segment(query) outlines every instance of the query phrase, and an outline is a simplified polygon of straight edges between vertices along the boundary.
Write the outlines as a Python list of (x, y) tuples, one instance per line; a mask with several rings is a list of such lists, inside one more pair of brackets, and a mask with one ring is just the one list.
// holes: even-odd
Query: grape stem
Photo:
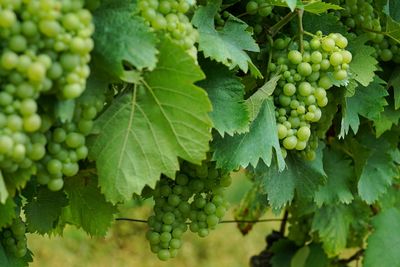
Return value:
[[(284, 219), (280, 219), (278, 218), (276, 219), (268, 219), (250, 220), (223, 220), (218, 223), (251, 223), (270, 222), (280, 222)], [(149, 222), (147, 220), (130, 218), (117, 218), (114, 220), (119, 221), (125, 221), (141, 223), (145, 223)], [(191, 223), (186, 223), (189, 224)]]
[(272, 37), (276, 35), (280, 30), (282, 28), (292, 20), (298, 14), (295, 12), (290, 12), (278, 22), (274, 25), (270, 27), (267, 31)]
[(289, 213), (288, 210), (285, 210), (283, 217), (281, 220), (280, 231), (279, 231), (282, 235), (283, 237), (285, 234), (286, 226), (288, 218)]
[(303, 17), (304, 11), (303, 9), (299, 9), (297, 10), (298, 20), (299, 36), (300, 52), (303, 53), (304, 51), (304, 40), (303, 36), (304, 34), (303, 21)]
[(358, 250), (355, 254), (354, 254), (348, 258), (346, 259), (341, 259), (337, 261), (337, 263), (342, 264), (347, 264), (353, 261), (357, 261), (361, 256), (363, 256), (365, 250), (363, 249)]

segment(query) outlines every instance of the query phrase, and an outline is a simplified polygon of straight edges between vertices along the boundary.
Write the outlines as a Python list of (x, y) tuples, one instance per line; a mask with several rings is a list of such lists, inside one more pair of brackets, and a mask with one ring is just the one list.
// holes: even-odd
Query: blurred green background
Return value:
[[(279, 223), (258, 223), (248, 235), (242, 236), (235, 223), (221, 224), (205, 238), (201, 238), (191, 233), (186, 234), (183, 239), (184, 243), (177, 257), (167, 262), (162, 262), (158, 260), (156, 255), (151, 253), (145, 235), (147, 224), (121, 221), (116, 221), (105, 238), (91, 238), (82, 231), (71, 227), (66, 229), (63, 237), (44, 237), (34, 234), (29, 235), (28, 244), (34, 255), (34, 261), (30, 266), (35, 267), (122, 267), (129, 266), (152, 267), (215, 267), (241, 267), (248, 266), (250, 257), (260, 252), (265, 246), (265, 236), (274, 229), (279, 229)], [(233, 219), (233, 212), (243, 196), (252, 185), (242, 174), (234, 177), (232, 186), (228, 189), (227, 196), (231, 206), (224, 219)], [(122, 217), (146, 219), (151, 212), (151, 200), (140, 204), (134, 203), (121, 209)], [(264, 218), (270, 218), (274, 215), (268, 214)]]

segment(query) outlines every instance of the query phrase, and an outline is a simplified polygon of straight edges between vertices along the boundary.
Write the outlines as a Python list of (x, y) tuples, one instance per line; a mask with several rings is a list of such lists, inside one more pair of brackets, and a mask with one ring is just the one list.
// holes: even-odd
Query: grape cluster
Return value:
[(13, 255), (18, 258), (24, 257), (27, 253), (27, 247), (26, 228), (24, 223), (19, 216), (18, 218), (14, 219), (9, 227), (3, 229), (0, 233), (0, 239), (7, 252)]
[(141, 16), (148, 22), (155, 31), (164, 31), (168, 37), (188, 52), (193, 58), (197, 58), (197, 51), (194, 45), (198, 38), (198, 32), (193, 27), (189, 19), (185, 14), (189, 11), (192, 6), (188, 0), (139, 0), (138, 5)]
[(400, 48), (396, 42), (390, 38), (386, 38), (381, 32), (384, 31), (384, 23), (383, 18), (379, 15), (376, 1), (368, 0), (340, 0), (338, 4), (342, 5), (344, 9), (336, 12), (343, 24), (353, 30), (356, 34), (360, 34), (366, 32), (372, 45), (373, 45), (376, 50), (376, 56), (381, 60), (386, 62), (392, 60), (396, 63), (400, 63)]
[(188, 229), (202, 237), (206, 237), (210, 230), (214, 229), (226, 212), (227, 207), (227, 203), (224, 198), (223, 189), (231, 184), (231, 177), (227, 174), (222, 174), (220, 170), (216, 169), (214, 163), (208, 162), (200, 166), (183, 163), (182, 170), (176, 176), (175, 180), (163, 176), (152, 192), (155, 201), (154, 214), (148, 220), (149, 230), (146, 235), (151, 247), (151, 251), (157, 254), (160, 260), (167, 260), (176, 256), (178, 251), (182, 244), (182, 236)]
[[(38, 174), (39, 179), (51, 189), (56, 191), (62, 187), (62, 175), (70, 176), (75, 173), (78, 168), (76, 161), (85, 157), (84, 138), (78, 127), (70, 127), (68, 123), (61, 122), (56, 116), (54, 111), (58, 103), (64, 101), (74, 101), (83, 93), (90, 71), (88, 65), (93, 44), (91, 37), (94, 30), (91, 13), (83, 8), (84, 0), (67, 0), (63, 1), (51, 0), (25, 1), (17, 0), (0, 1), (0, 168), (10, 188), (20, 188), (33, 174)], [(76, 150), (74, 155), (69, 151), (61, 156), (65, 160), (59, 161), (49, 160), (48, 154), (57, 154), (61, 146), (54, 138), (58, 140), (65, 139), (66, 146)], [(42, 179), (43, 168), (50, 174), (49, 179)], [(65, 127), (65, 135), (61, 129)]]
[(321, 109), (328, 104), (327, 91), (333, 86), (333, 82), (343, 83), (348, 77), (349, 64), (352, 59), (352, 54), (345, 49), (348, 43), (347, 39), (339, 33), (332, 33), (324, 37), (320, 31), (318, 34), (309, 41), (304, 41), (303, 46), (304, 52), (298, 50), (299, 44), (295, 42), (291, 43), (290, 39), (279, 38), (275, 40), (272, 61), (269, 66), (272, 76), (277, 75), (281, 75), (276, 89), (274, 93), (276, 108), (277, 129), (284, 157), (288, 150), (295, 150), (304, 151), (305, 158), (312, 159), (315, 157), (315, 150), (318, 143), (318, 139), (312, 135), (312, 124), (318, 122), (322, 115)]

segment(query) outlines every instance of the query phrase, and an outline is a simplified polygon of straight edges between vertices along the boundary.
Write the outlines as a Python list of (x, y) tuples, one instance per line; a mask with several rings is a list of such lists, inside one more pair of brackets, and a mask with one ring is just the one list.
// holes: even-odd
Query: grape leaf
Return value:
[(78, 176), (68, 179), (65, 186), (65, 192), (67, 193), (69, 200), (69, 206), (65, 208), (68, 209), (68, 222), (82, 228), (89, 234), (93, 236), (104, 236), (114, 219), (114, 215), (117, 211), (116, 207), (106, 201), (104, 195), (102, 195), (97, 185), (97, 181), (81, 175)]
[(378, 62), (373, 55), (375, 52), (374, 48), (364, 44), (368, 41), (368, 37), (365, 35), (358, 37), (353, 40), (349, 43), (348, 50), (352, 53), (353, 57), (350, 66), (350, 70), (352, 77), (358, 82), (365, 87), (369, 85), (374, 79), (376, 69), (377, 71), (377, 66)]
[(387, 15), (388, 15), (396, 21), (400, 22), (400, 2), (397, 0), (388, 0), (387, 3), (387, 8), (388, 10)]
[[(338, 33), (345, 34), (348, 32), (345, 26), (339, 25), (338, 21), (339, 21), (338, 17), (331, 13), (319, 15), (309, 13), (305, 13), (303, 19), (303, 26), (306, 31), (314, 33), (320, 30), (321, 31), (325, 34), (328, 34), (334, 32)], [(294, 27), (296, 27), (292, 30), (297, 33), (298, 26), (297, 28), (297, 23), (293, 23)]]
[(397, 208), (392, 208), (381, 212), (381, 213), (374, 217), (372, 223), (375, 229), (368, 238), (367, 242), (368, 244), (365, 253), (363, 264), (364, 267), (374, 267), (378, 266), (387, 267), (400, 267), (400, 260), (398, 252), (400, 241), (400, 212)]
[(264, 186), (264, 190), (268, 196), (268, 200), (273, 209), (278, 210), (285, 206), (286, 204), (291, 202), (294, 196), (296, 190), (298, 197), (307, 199), (308, 198), (312, 198), (320, 185), (324, 184), (326, 175), (323, 168), (323, 159), (321, 149), (318, 149), (315, 161), (307, 161), (295, 154), (289, 153), (286, 159), (287, 166), (281, 173), (276, 164), (272, 164), (270, 168), (261, 164), (257, 167), (256, 171), (263, 182)]
[(396, 21), (389, 16), (386, 16), (386, 22), (387, 20), (385, 35), (389, 37), (398, 43), (400, 43), (400, 23)]
[(210, 115), (214, 125), (214, 127), (223, 137), (225, 133), (232, 135), (235, 133), (242, 133), (248, 130), (249, 118), (249, 113), (244, 101), (244, 87), (239, 79), (233, 74), (223, 65), (210, 61), (206, 61), (201, 65), (204, 72), (205, 70), (206, 79), (198, 83), (197, 85), (203, 88), (207, 91), (213, 107), (213, 109)]
[(240, 167), (246, 167), (250, 164), (255, 167), (258, 163), (260, 159), (267, 165), (270, 166), (273, 156), (273, 148), (274, 148), (278, 164), (278, 169), (282, 171), (285, 166), (285, 163), (281, 153), (280, 146), (277, 134), (275, 115), (275, 111), (272, 99), (268, 99), (264, 103), (256, 119), (251, 123), (249, 132), (232, 136), (218, 137), (215, 138), (212, 144), (214, 152), (213, 158), (217, 163), (217, 167), (229, 170), (234, 170)]
[(386, 106), (384, 112), (382, 112), (380, 118), (376, 120), (374, 120), (374, 124), (376, 131), (376, 136), (379, 137), (385, 132), (389, 130), (395, 125), (397, 126), (399, 122), (400, 118), (400, 112), (395, 110), (393, 106), (389, 105), (390, 106)]
[(313, 219), (312, 228), (313, 231), (318, 232), (320, 239), (323, 243), (323, 247), (328, 256), (334, 256), (339, 254), (346, 246), (347, 238), (349, 230), (349, 226), (352, 220), (351, 212), (347, 206), (341, 204), (339, 205), (334, 205), (324, 206), (318, 209), (315, 214)]
[(5, 203), (6, 204), (0, 204), (0, 229), (1, 229), (11, 223), (12, 221), (16, 216), (16, 210), (15, 212), (16, 205), (13, 199), (9, 198)]
[(398, 171), (391, 153), (391, 144), (382, 138), (377, 139), (372, 135), (357, 136), (357, 138), (360, 142), (354, 139), (349, 139), (347, 150), (351, 152), (354, 161), (355, 171), (358, 181), (357, 188), (358, 186), (358, 193), (361, 199), (370, 204), (374, 203), (381, 195), (385, 193), (387, 189), (393, 182), (393, 178), (398, 175)]
[(284, 1), (290, 9), (292, 11), (294, 11), (296, 7), (301, 6), (302, 6), (301, 2), (301, 0), (299, 4), (297, 0), (284, 0)]
[[(217, 1), (212, 1), (206, 6), (202, 6), (198, 8), (194, 15), (192, 22), (198, 29), (199, 35), (199, 50), (204, 52), (205, 57), (208, 57), (222, 63), (232, 69), (237, 66), (245, 72), (247, 72), (252, 61), (245, 51), (259, 52), (259, 47), (248, 30), (247, 32), (248, 25), (242, 21), (232, 16), (230, 16), (221, 30), (216, 30), (214, 24), (214, 17), (217, 13), (221, 5), (222, 0), (215, 0)], [(262, 77), (261, 73), (253, 66), (254, 71), (253, 75), (257, 77)]]
[(67, 197), (63, 191), (53, 192), (44, 187), (39, 187), (36, 197), (26, 204), (24, 208), (26, 219), (27, 228), (30, 232), (34, 233), (36, 232), (43, 235), (51, 232), (53, 228), (55, 223), (58, 219), (61, 214), (62, 210), (68, 203)]
[(352, 129), (354, 133), (357, 133), (359, 126), (360, 122), (359, 115), (363, 116), (371, 120), (375, 121), (380, 119), (380, 114), (384, 111), (384, 107), (388, 104), (385, 98), (388, 94), (384, 86), (382, 85), (383, 81), (376, 78), (374, 81), (366, 87), (359, 86), (354, 96), (349, 98), (345, 98), (345, 102), (343, 104), (343, 111), (342, 109), (343, 116), (341, 124), (341, 128), (340, 137), (344, 137), (348, 133), (350, 128)]
[(4, 179), (2, 173), (0, 169), (0, 204), (4, 204), (6, 201), (9, 195)]
[(95, 159), (99, 177), (99, 184), (108, 201), (113, 203), (130, 199), (133, 193), (140, 193), (145, 185), (154, 187), (162, 172), (172, 179), (179, 168), (178, 157), (194, 163), (200, 163), (205, 157), (208, 150), (208, 143), (211, 138), (211, 121), (207, 113), (211, 110), (211, 105), (205, 91), (192, 84), (204, 78), (203, 74), (192, 58), (181, 49), (165, 39), (160, 45), (159, 62), (155, 70), (144, 75), (143, 84), (120, 96), (101, 115), (95, 122), (95, 128), (99, 134), (93, 138), (89, 146), (90, 156)]
[(390, 155), (380, 150), (378, 151), (376, 150), (371, 153), (362, 169), (360, 174), (358, 170), (359, 179), (358, 186), (358, 191), (361, 198), (369, 204), (374, 203), (379, 197), (381, 195), (385, 193), (387, 189), (392, 183), (393, 179), (398, 173), (397, 168), (392, 159)]
[(339, 10), (343, 9), (343, 8), (337, 5), (329, 3), (323, 2), (311, 2), (311, 3), (304, 5), (304, 11), (315, 14), (320, 14), (325, 12), (329, 10)]
[(262, 105), (267, 98), (272, 95), (281, 76), (279, 75), (271, 78), (252, 95), (251, 96), (251, 97), (246, 100), (246, 104), (250, 114), (250, 121), (253, 121), (257, 116), (262, 106)]
[(393, 72), (388, 82), (388, 87), (393, 87), (394, 95), (394, 106), (396, 110), (400, 108), (400, 68), (396, 68)]
[[(259, 181), (254, 182), (252, 187), (241, 200), (240, 204), (235, 211), (235, 220), (255, 221), (261, 218), (265, 213), (268, 207), (267, 196), (262, 193), (261, 184)], [(245, 235), (253, 228), (254, 223), (238, 223), (238, 227), (242, 234)]]
[(353, 200), (353, 196), (350, 189), (350, 184), (354, 175), (354, 171), (350, 160), (346, 158), (343, 154), (337, 151), (327, 148), (324, 151), (324, 155), (323, 159), (324, 165), (324, 169), (327, 175), (327, 183), (319, 188), (319, 190), (315, 194), (314, 200), (320, 208), (324, 204), (334, 204), (337, 202), (348, 204)]
[(107, 72), (117, 77), (122, 78), (126, 75), (122, 63), (127, 62), (139, 70), (146, 69), (152, 69), (156, 66), (157, 58), (156, 39), (155, 35), (146, 24), (142, 18), (133, 14), (136, 4), (131, 1), (125, 0), (118, 0), (116, 1), (108, 1), (99, 8), (93, 13), (95, 26), (96, 30), (93, 36), (95, 42), (94, 57), (97, 66), (102, 68)]

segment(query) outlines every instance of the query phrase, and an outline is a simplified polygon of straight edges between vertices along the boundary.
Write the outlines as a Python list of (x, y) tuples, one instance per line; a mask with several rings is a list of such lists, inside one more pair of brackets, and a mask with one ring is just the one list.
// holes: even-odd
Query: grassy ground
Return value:
[[(274, 228), (278, 228), (278, 224), (262, 223), (255, 225), (254, 229), (247, 236), (243, 237), (234, 224), (222, 224), (206, 238), (202, 239), (192, 234), (187, 234), (184, 238), (184, 244), (176, 258), (165, 263), (158, 260), (156, 256), (149, 251), (148, 243), (145, 239), (146, 224), (123, 222), (116, 222), (106, 238), (90, 238), (81, 231), (74, 228), (68, 228), (63, 237), (55, 237), (49, 238), (31, 234), (28, 239), (29, 246), (35, 255), (32, 267), (123, 267), (127, 266), (154, 267), (237, 267), (248, 266), (249, 258), (263, 249), (265, 245), (264, 237)], [(237, 177), (228, 195), (234, 206), (239, 201), (250, 184), (241, 177)], [(126, 211), (124, 215), (133, 218), (145, 218), (150, 212), (149, 204)], [(226, 219), (232, 219), (232, 210), (227, 214)]]

